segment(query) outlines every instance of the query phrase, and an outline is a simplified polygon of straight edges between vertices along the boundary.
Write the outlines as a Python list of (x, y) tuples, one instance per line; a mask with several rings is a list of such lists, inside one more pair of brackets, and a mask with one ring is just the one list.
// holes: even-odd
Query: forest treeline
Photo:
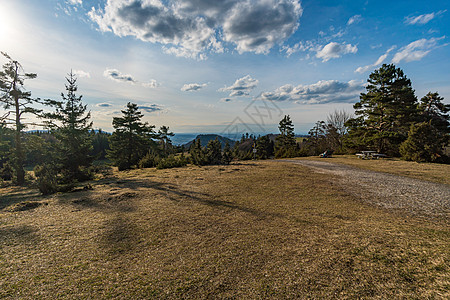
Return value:
[[(338, 154), (353, 153), (363, 150), (372, 150), (388, 155), (421, 162), (432, 162), (449, 163), (444, 151), (450, 140), (450, 105), (446, 105), (438, 93), (429, 93), (418, 101), (411, 83), (402, 70), (391, 64), (384, 65), (370, 74), (366, 90), (354, 106), (354, 115), (344, 111), (335, 111), (327, 116), (326, 121), (318, 121), (305, 138), (295, 138), (293, 122), (288, 114), (279, 123), (279, 133), (262, 136), (245, 135), (231, 147), (228, 143), (223, 146), (218, 139), (209, 141), (206, 147), (202, 146), (199, 139), (193, 142), (189, 149), (172, 144), (171, 138), (174, 134), (167, 125), (156, 130), (155, 126), (142, 121), (143, 115), (137, 104), (129, 102), (119, 116), (113, 118), (112, 123), (114, 130), (112, 134), (92, 129), (91, 114), (83, 103), (81, 95), (77, 95), (78, 88), (76, 76), (71, 71), (66, 78), (65, 91), (61, 93), (61, 100), (33, 98), (24, 87), (24, 82), (37, 76), (33, 73), (26, 73), (18, 62), (2, 52), (7, 61), (0, 72), (0, 101), (6, 112), (0, 116), (0, 180), (11, 181), (18, 185), (32, 182), (45, 194), (71, 189), (75, 183), (92, 179), (105, 166), (95, 162), (107, 159), (120, 170), (151, 167), (162, 168), (180, 167), (189, 164), (201, 165), (228, 164), (233, 160), (278, 158), (317, 155), (326, 151)], [(43, 130), (26, 132), (28, 126), (42, 126)], [(38, 121), (28, 122), (30, 115), (34, 115)], [(34, 177), (24, 170), (34, 170)]]

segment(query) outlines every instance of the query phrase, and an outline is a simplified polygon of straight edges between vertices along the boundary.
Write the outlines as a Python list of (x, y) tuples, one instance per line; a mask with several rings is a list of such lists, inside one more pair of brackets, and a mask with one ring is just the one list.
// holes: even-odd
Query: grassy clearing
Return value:
[(15, 200), (3, 206), (0, 212), (0, 297), (25, 298), (182, 298), (444, 298), (450, 297), (450, 236), (448, 223), (410, 218), (366, 205), (348, 195), (333, 184), (333, 179), (314, 174), (298, 165), (267, 161), (236, 164), (228, 166), (194, 167), (166, 170), (149, 169), (115, 173), (115, 177), (102, 179), (92, 183), (95, 189), (41, 198), (24, 189), (1, 190), (0, 202), (5, 203), (23, 193), (28, 200), (48, 203), (22, 212), (14, 210)]
[(317, 160), (325, 161), (335, 163), (344, 164), (369, 170), (399, 175), (424, 180), (439, 183), (450, 184), (450, 165), (429, 163), (420, 163), (405, 161), (395, 158), (372, 160), (367, 160), (359, 159), (353, 155), (334, 155), (333, 157), (324, 159), (317, 157), (296, 158), (296, 159)]

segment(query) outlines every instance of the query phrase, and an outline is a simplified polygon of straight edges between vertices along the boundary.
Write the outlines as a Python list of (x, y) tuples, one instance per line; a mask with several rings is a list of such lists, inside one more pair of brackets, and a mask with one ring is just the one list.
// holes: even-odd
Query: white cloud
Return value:
[(69, 3), (73, 5), (82, 5), (82, 0), (69, 0)]
[(134, 79), (132, 75), (127, 74), (123, 74), (119, 71), (116, 69), (106, 69), (103, 74), (104, 76), (105, 77), (115, 81), (122, 82), (127, 82), (133, 84), (134, 84), (138, 81)]
[(359, 67), (354, 71), (357, 73), (363, 73), (369, 70), (370, 68), (375, 67), (380, 65), (385, 61), (388, 56), (390, 52), (396, 48), (396, 46), (393, 46), (387, 50), (384, 54), (380, 56), (374, 64), (368, 65), (363, 67)]
[(299, 20), (302, 14), (302, 10), (299, 0), (275, 0), (253, 1), (225, 0), (221, 1), (191, 0), (180, 1), (176, 0), (147, 0), (143, 1), (127, 0), (108, 0), (102, 9), (92, 8), (88, 15), (99, 27), (100, 31), (111, 32), (120, 37), (133, 36), (143, 41), (161, 44), (164, 52), (179, 56), (201, 59), (205, 59), (208, 52), (224, 52), (224, 42), (234, 45), (239, 53), (245, 52), (266, 53), (276, 44), (281, 43), (294, 33), (299, 25)]
[(364, 88), (362, 82), (352, 80), (348, 82), (340, 82), (336, 80), (330, 80), (326, 81), (324, 80), (310, 85), (301, 85), (295, 86), (288, 84), (280, 87), (272, 92), (263, 92), (257, 97), (258, 99), (274, 101), (293, 101), (300, 104), (321, 104), (335, 102), (352, 102), (358, 100), (359, 94)]
[(404, 61), (408, 62), (420, 60), (428, 54), (429, 52), (438, 47), (438, 41), (444, 39), (444, 37), (439, 38), (435, 38), (425, 39), (425, 38), (415, 41), (400, 49), (394, 56), (392, 60), (393, 63), (398, 63), (404, 60)]
[(355, 53), (359, 50), (358, 49), (356, 45), (346, 44), (345, 43), (341, 44), (334, 42), (330, 42), (330, 43), (324, 46), (321, 50), (317, 51), (316, 56), (318, 58), (322, 58), (322, 61), (325, 62), (333, 58), (338, 58), (345, 54), (351, 53)]
[(352, 16), (351, 19), (350, 17), (347, 23), (347, 25), (350, 25), (358, 23), (361, 21), (362, 21), (362, 16), (360, 15), (354, 15), (356, 16)]
[(74, 74), (80, 78), (89, 78), (91, 77), (89, 72), (86, 72), (82, 70), (72, 70), (73, 74)]
[(229, 97), (242, 96), (248, 96), (251, 91), (252, 90), (258, 85), (259, 81), (255, 79), (251, 78), (250, 74), (236, 80), (234, 84), (228, 87), (225, 87), (218, 90), (218, 91), (223, 92), (230, 92)]
[(142, 83), (142, 86), (152, 88), (156, 88), (160, 86), (161, 84), (156, 81), (157, 80), (152, 79), (148, 82)]
[(427, 14), (423, 14), (418, 16), (405, 17), (405, 19), (404, 23), (410, 25), (421, 24), (425, 24), (427, 23), (436, 17), (446, 12), (448, 10), (442, 10), (440, 11)]
[(181, 89), (181, 91), (196, 91), (202, 89), (202, 88), (207, 86), (206, 82), (205, 84), (192, 83), (190, 84), (184, 84)]
[(292, 46), (292, 47), (287, 46), (283, 46), (281, 50), (281, 51), (285, 51), (288, 57), (297, 52), (314, 51), (318, 51), (320, 47), (319, 45), (319, 47), (311, 41), (300, 41)]

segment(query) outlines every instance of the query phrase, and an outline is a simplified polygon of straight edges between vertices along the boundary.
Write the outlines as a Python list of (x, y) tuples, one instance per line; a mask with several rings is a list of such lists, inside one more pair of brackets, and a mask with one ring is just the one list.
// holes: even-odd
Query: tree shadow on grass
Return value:
[(260, 218), (263, 217), (280, 217), (280, 215), (266, 212), (251, 208), (239, 205), (230, 201), (226, 201), (215, 199), (210, 194), (187, 190), (180, 189), (175, 184), (155, 182), (150, 180), (140, 179), (121, 179), (119, 186), (126, 187), (133, 189), (140, 189), (140, 188), (157, 190), (168, 199), (177, 203), (185, 203), (185, 200), (192, 201), (212, 207), (230, 209), (237, 210)]
[(32, 189), (20, 187), (16, 187), (12, 189), (12, 191), (0, 196), (0, 210), (10, 207), (22, 202), (29, 201), (37, 201), (42, 200), (42, 196), (40, 195), (39, 191)]
[(36, 245), (36, 242), (41, 238), (35, 233), (39, 230), (33, 226), (25, 225), (20, 225), (18, 226), (15, 225), (11, 226), (7, 226), (0, 228), (0, 249), (5, 246), (7, 246), (19, 243), (22, 244), (32, 245)]
[(141, 232), (138, 226), (134, 223), (133, 219), (127, 218), (119, 214), (109, 220), (105, 221), (105, 229), (100, 236), (99, 245), (104, 249), (111, 255), (121, 255), (136, 248), (137, 245), (138, 247), (140, 234)]

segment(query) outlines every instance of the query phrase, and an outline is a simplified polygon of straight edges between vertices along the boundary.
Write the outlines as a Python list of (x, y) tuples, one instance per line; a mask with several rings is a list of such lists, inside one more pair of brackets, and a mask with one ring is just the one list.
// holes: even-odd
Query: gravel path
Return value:
[(436, 217), (450, 219), (450, 185), (433, 183), (411, 178), (361, 169), (343, 165), (322, 161), (292, 160), (282, 160), (284, 161), (302, 165), (320, 173), (336, 175), (338, 179), (338, 183), (345, 187), (345, 190), (357, 196), (366, 202), (389, 209), (399, 209), (413, 215), (432, 217)]

